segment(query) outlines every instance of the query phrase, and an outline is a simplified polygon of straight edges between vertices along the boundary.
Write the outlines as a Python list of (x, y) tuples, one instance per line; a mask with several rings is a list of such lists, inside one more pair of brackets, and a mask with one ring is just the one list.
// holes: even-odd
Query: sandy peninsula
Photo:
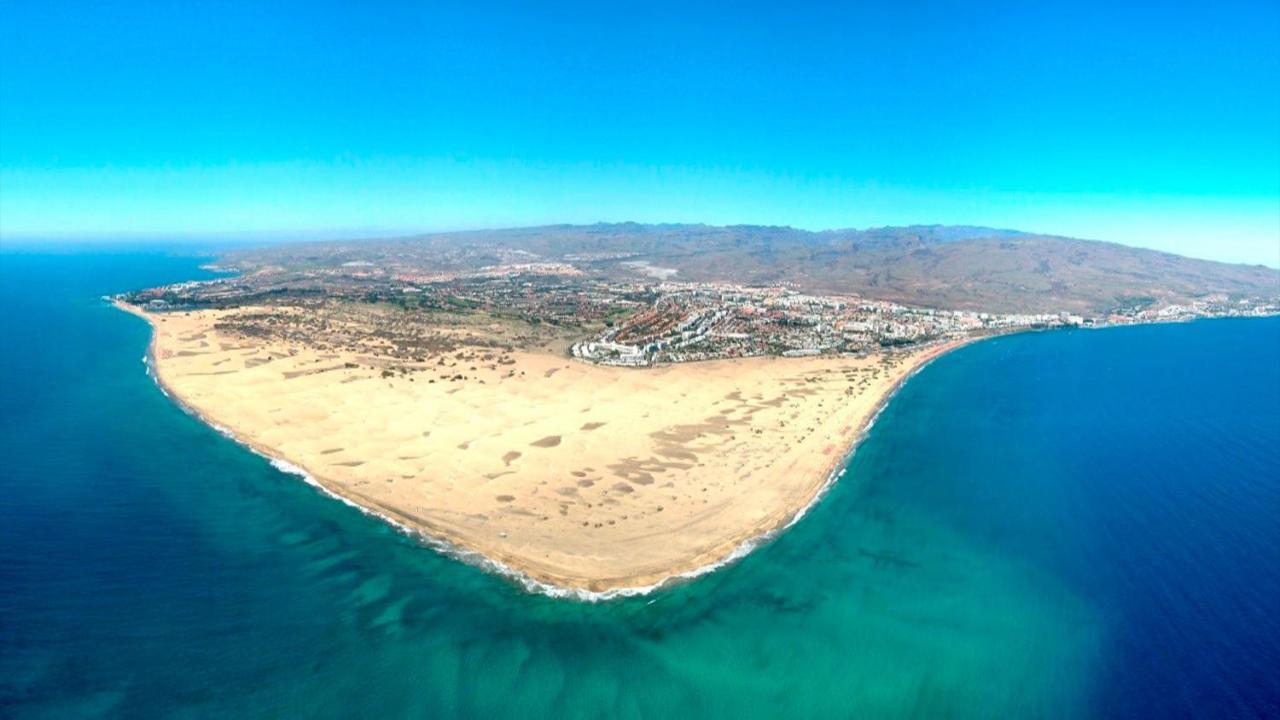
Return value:
[(255, 307), (151, 314), (120, 304), (154, 326), (151, 356), (157, 380), (180, 402), (261, 453), (296, 464), (331, 492), (426, 535), (476, 553), (548, 588), (600, 593), (647, 586), (727, 559), (745, 542), (784, 526), (814, 501), (886, 399), (915, 369), (957, 343), (864, 357), (752, 358), (630, 369), (595, 366), (551, 352), (453, 350), (395, 366), (374, 348), (337, 349), (284, 338), (247, 336), (232, 320), (255, 312)]

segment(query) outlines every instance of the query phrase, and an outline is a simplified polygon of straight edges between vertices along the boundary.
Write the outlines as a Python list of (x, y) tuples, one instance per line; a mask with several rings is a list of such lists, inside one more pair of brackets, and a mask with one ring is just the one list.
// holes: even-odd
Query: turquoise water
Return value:
[(0, 715), (7, 717), (851, 717), (1262, 717), (1280, 714), (1280, 627), (1273, 609), (1280, 578), (1280, 319), (1228, 321), (1007, 337), (974, 345), (939, 359), (908, 384), (880, 418), (840, 484), (792, 531), (727, 569), (652, 596), (591, 605), (526, 594), (509, 582), (448, 559), (283, 473), (173, 407), (143, 373), (147, 327), (97, 300), (104, 293), (199, 276), (196, 259), (124, 250), (90, 255), (0, 254), (3, 387), (0, 396)]

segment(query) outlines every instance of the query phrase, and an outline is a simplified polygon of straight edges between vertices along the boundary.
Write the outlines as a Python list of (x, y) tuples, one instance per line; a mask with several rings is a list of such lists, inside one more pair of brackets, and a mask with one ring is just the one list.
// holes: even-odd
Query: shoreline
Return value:
[[(964, 338), (940, 343), (916, 360), (913, 366), (880, 397), (872, 410), (844, 443), (847, 447), (830, 461), (801, 495), (803, 502), (785, 507), (733, 538), (676, 566), (654, 573), (603, 579), (576, 578), (543, 572), (525, 565), (496, 547), (467, 541), (450, 530), (406, 514), (331, 480), (288, 458), (274, 448), (248, 439), (243, 432), (213, 420), (184, 399), (177, 388), (166, 382), (155, 355), (159, 333), (150, 314), (113, 298), (112, 305), (147, 322), (152, 331), (143, 360), (149, 374), (162, 393), (183, 411), (267, 461), (278, 470), (298, 476), (321, 492), (389, 525), (446, 556), (513, 581), (527, 592), (591, 602), (646, 595), (727, 567), (765, 545), (804, 518), (845, 473), (849, 462), (893, 397), (912, 378), (934, 360), (955, 349), (996, 335)], [(592, 589), (590, 585), (605, 585), (604, 589)]]

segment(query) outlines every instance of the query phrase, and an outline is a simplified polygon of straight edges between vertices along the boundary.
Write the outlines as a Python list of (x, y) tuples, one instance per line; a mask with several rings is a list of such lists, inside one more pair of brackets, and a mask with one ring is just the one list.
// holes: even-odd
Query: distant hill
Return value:
[(1119, 307), (1190, 300), (1219, 293), (1234, 297), (1280, 295), (1280, 271), (1263, 267), (1226, 264), (1103, 242), (969, 226), (916, 226), (813, 232), (787, 227), (757, 226), (651, 225), (625, 224), (569, 225), (448, 233), (389, 239), (292, 244), (230, 254), (226, 260), (247, 270), (264, 267), (332, 267), (353, 261), (437, 270), (460, 270), (521, 260), (570, 262), (591, 276), (614, 279), (653, 277), (654, 268), (678, 271), (662, 274), (674, 280), (737, 282), (747, 284), (788, 283), (803, 291), (859, 295), (921, 306), (1003, 312), (1102, 312)]

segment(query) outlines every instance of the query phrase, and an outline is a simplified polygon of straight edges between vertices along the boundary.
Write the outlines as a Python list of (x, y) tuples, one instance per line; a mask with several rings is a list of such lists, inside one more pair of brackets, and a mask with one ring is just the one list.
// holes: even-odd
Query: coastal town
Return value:
[(389, 245), (380, 252), (302, 250), (289, 262), (230, 263), (207, 279), (135, 291), (111, 299), (150, 322), (155, 332), (148, 363), (167, 392), (244, 443), (303, 469), (326, 489), (399, 523), (501, 562), (538, 588), (596, 593), (649, 584), (719, 562), (746, 540), (781, 526), (820, 495), (879, 409), (912, 374), (935, 358), (983, 337), (1009, 333), (1273, 314), (1280, 310), (1277, 298), (1240, 292), (1122, 294), (1100, 311), (1008, 311), (1023, 303), (934, 307), (852, 292), (831, 293), (793, 282), (690, 280), (675, 267), (634, 258), (566, 252), (552, 257), (512, 251), (491, 262), (453, 250), (425, 257)]
[(642, 267), (645, 278), (625, 281), (589, 277), (572, 264), (527, 261), (462, 271), (432, 273), (380, 269), (370, 262), (348, 262), (337, 268), (254, 274), (183, 283), (127, 293), (119, 299), (152, 312), (259, 305), (285, 306), (334, 301), (388, 306), (421, 318), (425, 324), (471, 313), (547, 331), (569, 339), (563, 351), (576, 360), (595, 364), (630, 367), (761, 356), (864, 355), (882, 350), (1012, 331), (1182, 321), (1205, 317), (1256, 316), (1280, 312), (1276, 298), (1211, 295), (1188, 303), (1162, 304), (1143, 297), (1103, 314), (1047, 313), (1002, 313), (915, 307), (859, 296), (810, 294), (786, 285), (756, 287), (733, 283), (675, 282)]
[(774, 355), (793, 357), (835, 354), (862, 355), (879, 350), (1002, 332), (1064, 328), (1090, 328), (1142, 323), (1188, 321), (1196, 318), (1261, 316), (1280, 312), (1280, 303), (1247, 297), (1233, 302), (1223, 295), (1188, 304), (1121, 308), (1098, 318), (1069, 313), (1009, 314), (907, 307), (896, 303), (853, 297), (808, 295), (784, 288), (752, 288), (730, 285), (664, 283), (654, 289), (659, 298), (652, 306), (636, 312), (593, 339), (575, 343), (571, 350), (575, 358), (608, 365), (637, 366), (739, 357)]

